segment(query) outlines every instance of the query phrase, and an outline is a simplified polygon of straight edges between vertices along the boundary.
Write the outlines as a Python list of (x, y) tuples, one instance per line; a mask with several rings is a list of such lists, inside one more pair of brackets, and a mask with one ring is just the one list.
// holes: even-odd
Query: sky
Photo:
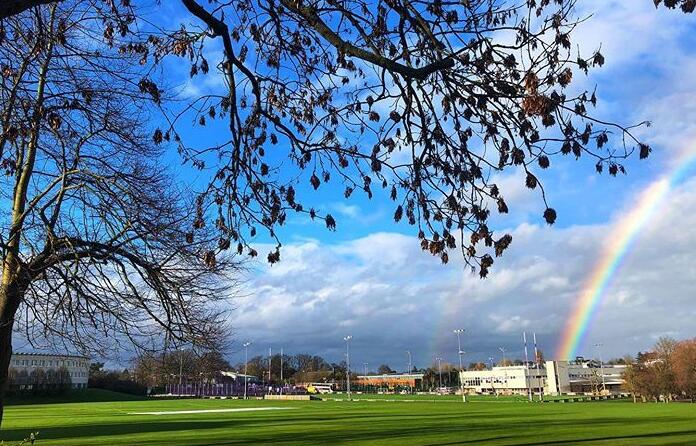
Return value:
[[(236, 341), (252, 340), (251, 354), (265, 354), (271, 349), (319, 354), (333, 361), (344, 360), (344, 336), (351, 335), (351, 362), (361, 370), (365, 362), (372, 371), (385, 362), (398, 370), (406, 369), (409, 349), (416, 367), (430, 366), (437, 355), (454, 364), (457, 360), (457, 340), (453, 329), (464, 328), (464, 362), (500, 360), (502, 346), (510, 357), (523, 358), (522, 332), (535, 333), (546, 358), (554, 358), (563, 330), (584, 285), (607, 244), (635, 208), (642, 193), (674, 168), (686, 154), (696, 152), (696, 17), (656, 8), (649, 0), (582, 1), (578, 15), (591, 17), (576, 30), (575, 42), (588, 53), (601, 45), (607, 64), (582, 81), (590, 90), (596, 85), (600, 100), (598, 114), (611, 120), (633, 123), (649, 120), (653, 125), (638, 132), (654, 149), (648, 162), (634, 158), (626, 163), (628, 175), (615, 178), (596, 174), (590, 160), (553, 159), (553, 168), (541, 177), (560, 218), (549, 228), (540, 216), (544, 209), (540, 196), (525, 188), (522, 172), (507, 171), (497, 180), (512, 212), (503, 218), (496, 217), (496, 225), (511, 232), (514, 242), (484, 281), (455, 261), (447, 265), (421, 251), (411, 228), (391, 222), (392, 207), (383, 200), (343, 200), (340, 191), (323, 191), (312, 201), (338, 218), (338, 232), (329, 234), (320, 222), (294, 221), (281, 232), (284, 245), (279, 265), (254, 264), (246, 280), (244, 296), (236, 298), (231, 316)], [(660, 336), (696, 337), (694, 293), (696, 280), (696, 173), (686, 166), (686, 173), (660, 201), (609, 282), (578, 353), (595, 358), (601, 353), (593, 345), (601, 342), (604, 359), (649, 349)], [(231, 357), (240, 362), (240, 352)]]
[[(653, 124), (636, 132), (654, 151), (646, 162), (636, 156), (626, 162), (627, 176), (597, 175), (591, 159), (553, 158), (552, 168), (540, 175), (550, 205), (559, 212), (556, 224), (549, 227), (543, 220), (544, 203), (538, 193), (525, 188), (523, 171), (509, 170), (495, 178), (511, 211), (508, 215), (495, 217), (494, 226), (513, 235), (513, 243), (485, 280), (470, 272), (454, 254), (448, 266), (421, 250), (412, 226), (393, 223), (393, 204), (378, 193), (371, 201), (357, 194), (346, 201), (340, 183), (325, 186), (305, 198), (313, 207), (332, 214), (337, 219), (337, 232), (329, 232), (323, 223), (293, 218), (278, 232), (283, 244), (280, 264), (268, 265), (263, 260), (249, 263), (242, 287), (228, 305), (233, 344), (227, 358), (234, 364), (243, 361), (242, 342), (251, 341), (250, 356), (283, 349), (285, 353), (312, 353), (337, 363), (344, 359), (344, 336), (351, 335), (351, 363), (361, 372), (365, 362), (372, 371), (385, 362), (397, 370), (405, 370), (410, 350), (415, 367), (431, 366), (436, 356), (457, 363), (457, 339), (453, 329), (466, 329), (463, 339), (464, 362), (499, 360), (504, 347), (508, 358), (523, 358), (522, 332), (535, 333), (547, 360), (555, 357), (564, 327), (605, 247), (625, 225), (644, 192), (696, 152), (696, 26), (696, 16), (654, 7), (652, 0), (581, 0), (577, 16), (590, 17), (575, 30), (574, 42), (587, 54), (600, 47), (607, 63), (576, 83), (591, 90), (596, 86), (599, 101), (596, 115), (609, 121), (636, 123), (648, 120)], [(591, 358), (600, 354), (593, 345), (601, 342), (604, 359), (649, 349), (660, 336), (696, 337), (696, 162), (693, 169), (684, 165), (684, 174), (657, 205), (610, 280), (578, 352)], [(167, 83), (184, 98), (222, 87), (222, 81), (213, 75), (188, 79), (188, 65), (168, 65)], [(175, 2), (164, 2), (156, 13), (171, 28), (194, 22)], [(219, 128), (212, 125), (192, 128), (185, 137), (212, 142)], [(179, 165), (180, 174), (189, 184), (200, 184), (204, 176)], [(219, 47), (209, 45), (209, 60), (219, 59)]]

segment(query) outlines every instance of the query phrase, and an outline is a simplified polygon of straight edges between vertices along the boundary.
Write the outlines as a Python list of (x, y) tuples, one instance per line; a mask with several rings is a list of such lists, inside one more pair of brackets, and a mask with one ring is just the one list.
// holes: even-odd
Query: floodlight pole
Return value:
[(352, 338), (353, 337), (349, 335), (344, 337), (344, 340), (346, 344), (346, 371), (347, 393), (347, 397), (349, 401), (351, 399), (350, 380), (350, 364), (349, 347), (349, 343)]
[(183, 369), (183, 357), (182, 350), (180, 349), (178, 349), (180, 363), (179, 374), (179, 393), (181, 394), (182, 377)]
[[(409, 375), (413, 373), (412, 359), (411, 352), (412, 351), (408, 350), (406, 352), (408, 356), (408, 370), (407, 372)], [(410, 379), (409, 382), (409, 387), (410, 393), (413, 393), (413, 389), (410, 384)], [(414, 381), (414, 387), (415, 385), (415, 379)]]
[(462, 359), (464, 353), (461, 346), (461, 336), (465, 331), (465, 329), (455, 329), (454, 332), (457, 336), (458, 346), (459, 372), (459, 376), (458, 376), (460, 384), (460, 388), (462, 396), (462, 401), (466, 403), (466, 396), (464, 390), (464, 384), (462, 379), (463, 365), (463, 357)]
[(269, 368), (269, 380), (268, 384), (269, 390), (269, 394), (271, 393), (272, 385), (272, 349), (273, 348), (269, 347), (269, 354), (268, 358)]
[(282, 396), (282, 392), (284, 384), (283, 377), (283, 349), (281, 346), (280, 353), (280, 380), (281, 384), (280, 389), (280, 393)]
[(441, 363), (441, 357), (436, 357), (436, 359), (438, 363), (439, 384), (439, 389), (437, 390), (441, 391), (442, 387), (442, 382)]
[(505, 384), (506, 392), (508, 389), (508, 378), (506, 360), (505, 352), (506, 354), (506, 349), (502, 347), (499, 347), (500, 352), (501, 350), (502, 356), (502, 361), (504, 372), (505, 380)]
[[(538, 350), (537, 345), (536, 333), (533, 333), (534, 349), (536, 368), (537, 379), (538, 379), (540, 367), (540, 358)], [(543, 382), (540, 387), (539, 400), (540, 402), (543, 401), (544, 395), (544, 387)]]
[(529, 369), (528, 352), (527, 343), (526, 332), (523, 332), (524, 351), (525, 357), (525, 366), (524, 370), (525, 376), (525, 384), (527, 387), (528, 402), (532, 402), (533, 400), (532, 390), (529, 375)]
[(247, 372), (248, 358), (248, 346), (252, 343), (248, 341), (243, 344), (243, 345), (245, 349), (245, 355), (244, 376), (244, 398), (246, 401), (247, 397), (247, 386), (248, 388), (247, 382), (248, 376)]
[(602, 343), (597, 343), (593, 346), (597, 347), (599, 355), (600, 365), (600, 371), (602, 379), (602, 383), (603, 393), (606, 393), (606, 386), (604, 373), (602, 355), (602, 351), (601, 349), (603, 345)]

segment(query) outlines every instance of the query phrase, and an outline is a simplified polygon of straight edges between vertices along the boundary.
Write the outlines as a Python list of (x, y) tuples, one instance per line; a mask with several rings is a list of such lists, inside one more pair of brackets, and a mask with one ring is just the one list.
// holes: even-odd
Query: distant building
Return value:
[(355, 384), (357, 385), (386, 387), (390, 388), (399, 387), (418, 387), (421, 385), (424, 375), (421, 373), (408, 373), (406, 374), (392, 374), (370, 375), (358, 375)]
[(572, 393), (619, 393), (623, 384), (622, 375), (626, 367), (625, 365), (609, 365), (580, 358), (575, 361), (547, 361), (541, 367), (537, 368), (533, 365), (527, 367), (523, 365), (517, 366), (499, 367), (478, 371), (461, 371), (460, 375), (464, 388), (473, 393), (492, 394), (526, 394), (530, 388), (534, 394), (542, 392), (546, 394), (557, 395)]
[(69, 376), (72, 387), (79, 389), (86, 388), (88, 383), (90, 359), (83, 356), (46, 354), (34, 353), (13, 353), (11, 357), (10, 368), (10, 375), (13, 376), (18, 386), (23, 389), (31, 389), (35, 380), (31, 378), (40, 372), (56, 374), (60, 372), (65, 373)]
[(258, 377), (250, 375), (246, 375), (232, 371), (221, 371), (220, 373), (222, 377), (227, 378), (234, 382), (239, 382), (244, 383), (246, 378), (246, 383), (251, 384), (260, 383), (261, 381)]
[(546, 372), (543, 368), (537, 369), (529, 367), (529, 369), (524, 366), (509, 366), (505, 367), (494, 367), (488, 370), (474, 371), (464, 371), (460, 372), (460, 378), (463, 382), (464, 388), (475, 393), (490, 394), (522, 394), (527, 393), (527, 389), (531, 388), (536, 393), (541, 391), (546, 386)]
[(596, 361), (577, 360), (575, 361), (546, 361), (546, 367), (548, 378), (548, 388), (547, 393), (554, 394), (579, 393), (591, 393), (605, 390), (609, 393), (619, 393), (624, 382), (622, 375), (626, 368), (626, 365), (617, 365), (601, 364)]

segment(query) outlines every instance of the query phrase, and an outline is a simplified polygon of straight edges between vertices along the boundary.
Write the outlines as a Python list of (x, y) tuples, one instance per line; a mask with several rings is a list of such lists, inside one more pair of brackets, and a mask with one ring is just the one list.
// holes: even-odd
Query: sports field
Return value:
[[(4, 440), (19, 440), (30, 431), (40, 431), (38, 445), (192, 445), (279, 444), (326, 445), (330, 444), (421, 445), (542, 445), (565, 444), (602, 445), (696, 445), (696, 404), (635, 404), (616, 401), (530, 404), (512, 399), (477, 398), (466, 404), (459, 403), (456, 397), (376, 397), (371, 401), (301, 401), (179, 400), (157, 401), (134, 400), (11, 405), (7, 407), (0, 437)], [(111, 395), (92, 393), (91, 398), (109, 400)], [(355, 395), (363, 400), (369, 396)]]

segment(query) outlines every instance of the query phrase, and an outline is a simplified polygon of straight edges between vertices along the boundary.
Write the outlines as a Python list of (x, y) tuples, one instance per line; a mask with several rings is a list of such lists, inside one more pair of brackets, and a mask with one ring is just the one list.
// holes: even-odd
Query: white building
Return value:
[(248, 375), (231, 371), (220, 371), (221, 375), (232, 380), (236, 382), (246, 382), (250, 384), (253, 383), (258, 383), (262, 381), (256, 376)]
[(546, 361), (547, 381), (547, 393), (557, 395), (571, 393), (619, 393), (624, 382), (622, 375), (626, 368), (626, 365), (617, 365), (601, 364), (596, 361), (575, 360), (577, 361)]
[(576, 360), (578, 361), (547, 361), (538, 370), (533, 364), (528, 368), (523, 365), (503, 367), (494, 367), (490, 369), (478, 371), (463, 371), (459, 374), (465, 388), (471, 393), (493, 394), (526, 394), (530, 388), (534, 394), (542, 392), (545, 394), (556, 395), (574, 393), (620, 393), (623, 382), (622, 374), (626, 366), (602, 364), (595, 361)]
[(476, 393), (491, 394), (527, 394), (527, 389), (531, 388), (534, 393), (540, 392), (546, 384), (546, 374), (545, 369), (528, 368), (522, 365), (518, 366), (494, 367), (488, 370), (474, 371), (466, 371), (460, 372), (460, 378), (463, 382), (464, 388)]
[[(16, 377), (20, 386), (31, 386), (29, 377), (38, 370), (45, 372), (52, 371), (56, 372), (64, 368), (70, 376), (70, 380), (73, 388), (86, 388), (88, 384), (90, 359), (82, 356), (45, 354), (35, 353), (13, 353), (11, 358), (10, 367), (10, 375)], [(20, 377), (26, 377), (21, 380)]]

